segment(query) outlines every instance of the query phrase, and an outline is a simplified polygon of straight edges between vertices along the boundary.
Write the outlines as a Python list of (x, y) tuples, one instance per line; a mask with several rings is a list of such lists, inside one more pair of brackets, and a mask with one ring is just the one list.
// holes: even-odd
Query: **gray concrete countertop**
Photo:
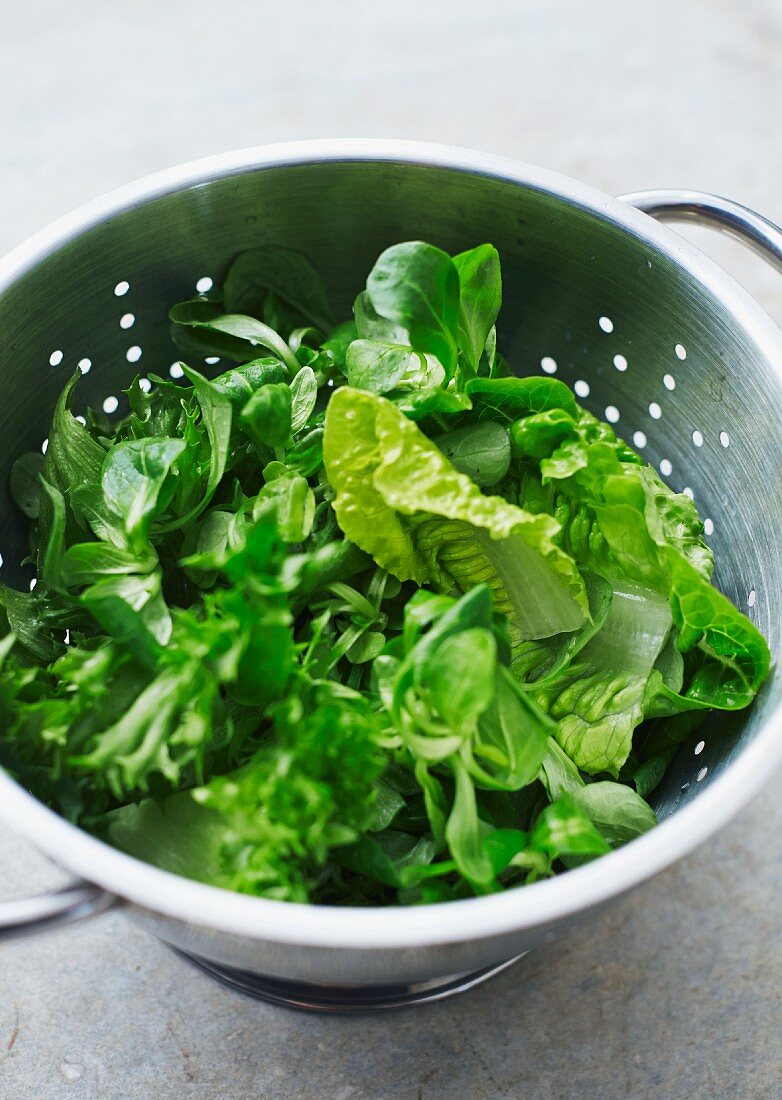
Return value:
[[(472, 146), (542, 164), (614, 192), (658, 186), (686, 186), (724, 193), (782, 221), (782, 150), (778, 121), (782, 90), (782, 9), (776, 0), (662, 0), (638, 6), (617, 0), (431, 1), (372, 5), (355, 0), (290, 0), (286, 5), (258, 0), (139, 0), (123, 5), (6, 0), (0, 49), (0, 252), (82, 201), (133, 178), (193, 157), (256, 143), (314, 136), (397, 136)], [(775, 776), (759, 798), (712, 842), (559, 943), (540, 949), (499, 978), (461, 998), (388, 1017), (322, 1019), (267, 1007), (221, 988), (125, 921), (120, 912), (56, 935), (3, 948), (0, 959), (0, 1098), (223, 1099), (425, 1100), (464, 1098), (782, 1097), (782, 809)], [(58, 872), (4, 828), (0, 832), (0, 897), (20, 896), (58, 881)], [(780, 277), (731, 245), (694, 235), (782, 320)]]

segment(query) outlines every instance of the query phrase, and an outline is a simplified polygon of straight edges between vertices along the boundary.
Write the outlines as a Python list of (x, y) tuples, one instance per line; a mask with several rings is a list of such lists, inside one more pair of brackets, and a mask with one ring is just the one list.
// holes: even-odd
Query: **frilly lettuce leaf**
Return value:
[(187, 877), (283, 900), (305, 902), (321, 877), (322, 867), (333, 848), (351, 843), (373, 818), (379, 777), (386, 763), (378, 744), (379, 726), (376, 717), (357, 694), (323, 683), (300, 699), (289, 698), (274, 713), (274, 736), (239, 769), (212, 779), (208, 785), (177, 793), (160, 802), (148, 798), (106, 814), (103, 823), (111, 843), (130, 854)]
[(509, 617), (512, 643), (578, 629), (590, 615), (582, 578), (572, 560), (554, 544), (560, 525), (549, 515), (533, 515), (499, 497), (484, 495), (468, 477), (458, 472), (437, 447), (389, 401), (375, 395), (346, 387), (334, 393), (327, 410), (323, 459), (335, 494), (334, 507), (343, 534), (372, 556), (378, 564), (399, 579), (432, 584), (448, 592), (454, 585), (464, 591), (483, 581), (492, 588), (496, 609)]

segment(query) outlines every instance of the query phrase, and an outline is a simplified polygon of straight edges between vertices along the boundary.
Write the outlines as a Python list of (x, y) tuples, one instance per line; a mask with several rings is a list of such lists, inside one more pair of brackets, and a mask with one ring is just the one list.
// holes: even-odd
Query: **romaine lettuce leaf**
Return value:
[(704, 707), (725, 710), (741, 709), (753, 701), (770, 668), (770, 655), (767, 643), (755, 626), (731, 604), (727, 598), (704, 579), (686, 557), (669, 549), (668, 563), (671, 579), (670, 599), (673, 619), (677, 629), (677, 645), (680, 651), (697, 657), (695, 670), (677, 693), (666, 684), (662, 672), (658, 672), (657, 697), (650, 702), (649, 715), (668, 714)]
[(400, 579), (432, 584), (447, 592), (454, 584), (463, 591), (481, 582), (491, 586), (497, 609), (509, 617), (512, 641), (545, 637), (579, 628), (589, 615), (584, 584), (572, 560), (554, 544), (559, 527), (553, 518), (543, 515), (534, 516), (498, 497), (485, 496), (470, 479), (456, 470), (437, 447), (391, 403), (375, 395), (346, 387), (335, 392), (327, 410), (323, 460), (335, 495), (334, 508), (344, 535), (373, 556), (379, 565)]
[(656, 660), (666, 641), (673, 622), (667, 599), (653, 590), (626, 582), (622, 587), (615, 587), (604, 625), (559, 676), (548, 681), (534, 694), (542, 707), (557, 723), (555, 737), (561, 747), (580, 769), (590, 774), (605, 772), (616, 776), (629, 755), (634, 730), (644, 717), (647, 686)]
[(701, 706), (735, 710), (749, 704), (767, 674), (770, 658), (767, 644), (755, 627), (711, 584), (713, 556), (703, 537), (703, 524), (690, 497), (672, 492), (651, 467), (641, 464), (613, 434), (608, 425), (598, 425), (589, 414), (582, 414), (578, 423), (578, 441), (565, 443), (540, 465), (544, 481), (555, 485), (559, 499), (571, 502), (553, 509), (562, 522), (563, 543), (582, 567), (590, 568), (617, 583), (623, 577), (659, 593), (669, 601), (679, 651), (686, 653), (698, 647), (700, 663), (692, 677), (677, 691), (671, 688), (658, 671), (647, 686), (644, 713), (650, 717), (679, 712)]
[[(616, 436), (610, 427), (582, 409), (575, 424), (575, 437), (565, 441), (539, 464), (543, 485), (550, 484), (558, 495), (569, 502), (570, 515), (563, 525), (565, 542), (583, 564), (590, 559), (593, 568), (604, 575), (620, 573), (635, 581), (665, 590), (668, 586), (668, 568), (659, 551), (672, 546), (708, 581), (713, 569), (713, 556), (703, 537), (703, 524), (693, 503), (686, 495), (674, 493), (651, 467), (647, 465)], [(579, 523), (582, 533), (568, 534), (569, 522)], [(524, 424), (523, 419), (511, 434), (517, 437)], [(599, 536), (589, 528), (597, 524)]]

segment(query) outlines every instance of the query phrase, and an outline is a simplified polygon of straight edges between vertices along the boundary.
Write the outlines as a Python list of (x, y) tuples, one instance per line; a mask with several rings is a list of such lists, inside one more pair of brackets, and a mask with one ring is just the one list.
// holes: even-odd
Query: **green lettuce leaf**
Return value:
[(381, 254), (367, 279), (367, 292), (375, 313), (408, 331), (411, 344), (415, 350), (432, 355), (442, 363), (448, 377), (452, 377), (456, 367), (458, 347), (457, 338), (460, 293), (459, 275), (453, 261), (445, 252), (425, 242), (414, 241), (393, 245)]
[(573, 394), (565, 384), (556, 379), (540, 377), (507, 377), (503, 378), (475, 378), (466, 382), (465, 391), (482, 414), (496, 419), (513, 421), (527, 415), (544, 413), (550, 410), (561, 410), (575, 420), (579, 411)]
[(164, 485), (176, 461), (186, 448), (182, 439), (165, 439), (145, 438), (117, 444), (107, 456), (102, 470), (101, 481), (104, 501), (110, 510), (120, 519), (130, 544), (134, 549), (143, 550), (147, 544), (149, 526), (160, 505), (160, 500)]
[(547, 458), (567, 439), (575, 436), (575, 422), (572, 416), (562, 408), (555, 408), (547, 411), (530, 415), (517, 420), (512, 424), (510, 435), (514, 457), (523, 460), (529, 459), (540, 461)]
[(653, 590), (626, 583), (622, 588), (615, 588), (604, 624), (559, 676), (547, 681), (535, 694), (538, 702), (557, 724), (555, 736), (561, 747), (580, 769), (590, 774), (605, 772), (616, 776), (629, 756), (634, 730), (644, 718), (647, 688), (656, 661), (666, 642), (673, 620), (667, 599)]
[(402, 580), (431, 583), (446, 591), (455, 584), (464, 591), (483, 581), (492, 587), (496, 608), (510, 618), (513, 640), (547, 637), (560, 632), (578, 629), (589, 614), (583, 582), (573, 562), (554, 543), (559, 526), (550, 516), (534, 516), (500, 498), (485, 496), (469, 478), (457, 471), (434, 444), (392, 404), (381, 397), (346, 387), (334, 393), (327, 410), (324, 449), (326, 469), (335, 494), (334, 508), (344, 535), (374, 557), (380, 566)]
[(541, 463), (542, 476), (576, 507), (554, 507), (554, 514), (562, 519), (562, 542), (580, 564), (622, 584), (621, 577), (655, 590), (669, 601), (679, 649), (685, 654), (697, 649), (699, 663), (690, 663), (696, 670), (679, 691), (671, 689), (658, 671), (647, 686), (644, 711), (649, 717), (677, 713), (694, 707), (742, 708), (752, 700), (768, 672), (770, 657), (767, 643), (749, 620), (710, 584), (714, 558), (703, 537), (703, 525), (692, 501), (686, 495), (673, 493), (650, 466), (645, 466), (608, 428), (584, 412), (578, 420), (578, 440), (567, 442)]
[(419, 390), (403, 391), (393, 398), (395, 405), (410, 419), (417, 422), (430, 417), (436, 418), (438, 425), (448, 422), (448, 418), (453, 418), (472, 408), (472, 402), (466, 394), (453, 390), (446, 390), (435, 387), (428, 387)]
[(220, 857), (222, 871), (219, 881), (228, 888), (282, 900), (305, 902), (321, 878), (332, 849), (352, 844), (372, 820), (377, 783), (385, 767), (385, 755), (379, 746), (380, 728), (375, 716), (359, 694), (326, 682), (307, 691), (302, 683), (300, 698), (292, 696), (274, 713), (274, 738), (239, 771), (215, 779), (192, 794), (196, 801), (219, 816)]
[(611, 605), (613, 593), (610, 583), (598, 575), (584, 572), (583, 577), (588, 599), (590, 616), (578, 630), (554, 635), (549, 638), (522, 642), (514, 648), (511, 668), (521, 682), (533, 683), (538, 690), (561, 674), (576, 656), (604, 625)]
[(459, 277), (459, 302), (458, 339), (460, 348), (464, 351), (473, 373), (477, 372), (490, 334), (493, 330), (502, 302), (502, 286), (499, 254), (492, 244), (484, 244), (452, 257)]
[(728, 599), (704, 579), (689, 561), (674, 551), (668, 551), (668, 562), (671, 578), (670, 596), (673, 619), (677, 629), (676, 643), (679, 650), (694, 657), (692, 674), (686, 675), (679, 691), (665, 682), (664, 670), (656, 670), (648, 712), (649, 716), (674, 714), (693, 709), (711, 708), (730, 711), (744, 708), (754, 699), (769, 670), (770, 654), (766, 641), (754, 625), (732, 605)]
[(226, 311), (233, 314), (248, 314), (261, 318), (270, 291), (295, 312), (325, 333), (333, 327), (333, 318), (326, 288), (320, 275), (306, 256), (294, 250), (270, 244), (241, 252), (229, 267), (224, 281), (223, 290)]
[(639, 794), (625, 784), (602, 781), (583, 785), (571, 794), (573, 799), (586, 814), (612, 848), (618, 847), (653, 828), (658, 823), (655, 813)]

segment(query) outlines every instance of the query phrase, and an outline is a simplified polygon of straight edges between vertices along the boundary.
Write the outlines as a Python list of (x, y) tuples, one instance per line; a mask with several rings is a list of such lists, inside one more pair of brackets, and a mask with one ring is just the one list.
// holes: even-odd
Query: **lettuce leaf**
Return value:
[(606, 781), (585, 784), (571, 794), (573, 799), (587, 815), (613, 849), (652, 829), (658, 823), (655, 813), (639, 794), (625, 784)]
[(390, 402), (376, 395), (345, 387), (334, 393), (327, 410), (324, 443), (324, 459), (329, 480), (335, 492), (334, 509), (344, 535), (368, 553), (383, 568), (400, 579), (432, 584), (446, 592), (455, 585), (464, 592), (480, 582), (491, 586), (497, 610), (509, 616), (512, 642), (575, 630), (588, 618), (589, 610), (583, 582), (573, 561), (553, 542), (560, 528), (552, 517), (531, 514), (501, 498), (484, 495), (467, 476), (459, 473), (437, 447)]
[(484, 244), (454, 256), (453, 261), (459, 276), (459, 304), (458, 337), (460, 348), (464, 353), (473, 372), (477, 372), (484, 351), (495, 324), (502, 303), (502, 292), (500, 260), (497, 250), (491, 244)]
[(584, 412), (578, 420), (578, 440), (565, 443), (540, 464), (544, 482), (555, 486), (559, 499), (569, 503), (554, 506), (554, 512), (562, 521), (563, 543), (582, 567), (590, 568), (619, 584), (627, 580), (657, 592), (669, 602), (672, 620), (677, 630), (676, 645), (683, 654), (697, 651), (698, 662), (690, 662), (691, 674), (677, 692), (667, 685), (658, 671), (648, 685), (645, 715), (651, 717), (702, 707), (732, 710), (746, 706), (754, 697), (767, 674), (770, 662), (768, 646), (756, 628), (711, 583), (714, 556), (705, 542), (702, 522), (690, 497), (674, 493), (655, 472), (614, 437), (612, 430)]
[(409, 332), (410, 342), (414, 350), (435, 356), (444, 367), (448, 378), (455, 372), (458, 350), (457, 336), (460, 294), (459, 275), (453, 261), (445, 252), (425, 242), (410, 241), (391, 246), (380, 255), (367, 279), (367, 294), (376, 313)]
[(627, 583), (614, 589), (604, 625), (560, 675), (553, 678), (535, 693), (538, 702), (557, 723), (555, 737), (561, 747), (580, 769), (590, 774), (605, 772), (616, 776), (629, 755), (634, 731), (644, 717), (647, 687), (656, 661), (670, 632), (673, 619), (667, 599), (653, 590)]
[[(517, 791), (534, 783), (546, 756), (553, 726), (501, 661), (502, 646), (492, 614), (491, 592), (486, 585), (477, 586), (458, 600), (424, 595), (408, 604), (403, 635), (405, 652), (401, 661), (388, 653), (379, 659), (380, 694), (402, 742), (415, 762), (415, 775), (423, 793), (433, 835), (448, 847), (456, 867), (477, 893), (496, 888), (494, 867), (486, 847), (477, 791)], [(441, 776), (450, 773), (454, 793), (447, 793)]]

